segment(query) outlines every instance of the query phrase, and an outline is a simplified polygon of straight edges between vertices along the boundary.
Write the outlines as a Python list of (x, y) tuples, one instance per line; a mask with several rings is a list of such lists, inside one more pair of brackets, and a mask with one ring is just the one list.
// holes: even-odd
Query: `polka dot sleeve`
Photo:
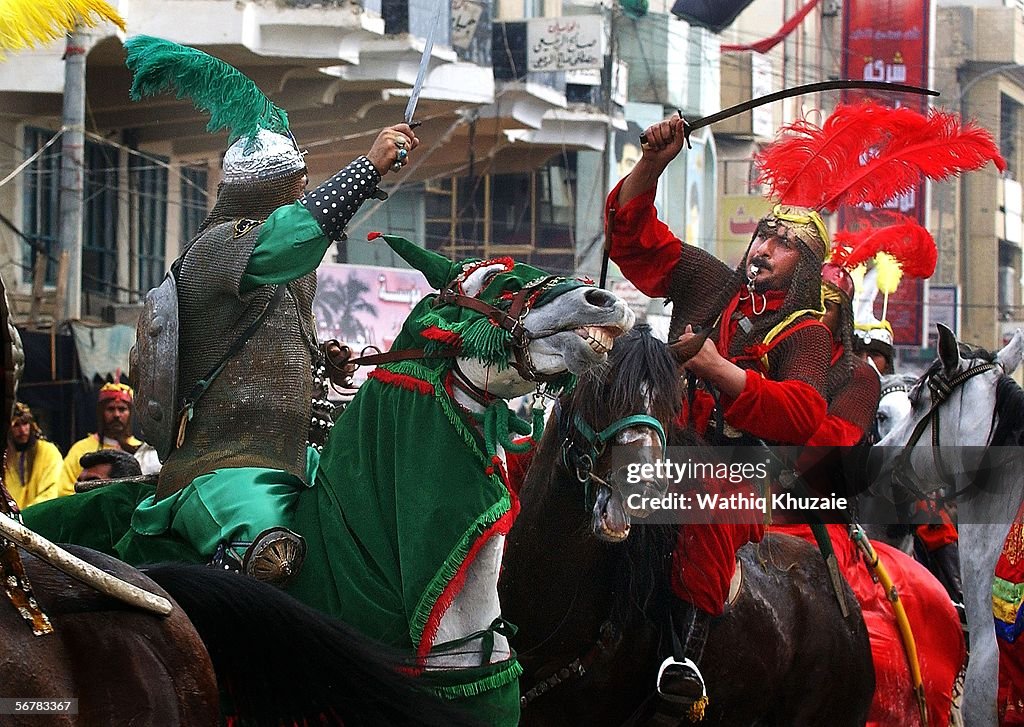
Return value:
[(298, 200), (316, 220), (326, 237), (332, 240), (341, 240), (346, 226), (354, 214), (375, 189), (382, 178), (367, 157), (361, 156), (325, 182), (304, 195)]

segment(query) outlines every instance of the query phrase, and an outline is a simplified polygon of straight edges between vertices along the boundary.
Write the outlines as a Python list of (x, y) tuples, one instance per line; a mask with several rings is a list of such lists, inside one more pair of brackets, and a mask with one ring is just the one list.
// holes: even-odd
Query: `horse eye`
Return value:
[(887, 420), (888, 416), (884, 413), (880, 412), (877, 414), (877, 418), (879, 422), (883, 422)]

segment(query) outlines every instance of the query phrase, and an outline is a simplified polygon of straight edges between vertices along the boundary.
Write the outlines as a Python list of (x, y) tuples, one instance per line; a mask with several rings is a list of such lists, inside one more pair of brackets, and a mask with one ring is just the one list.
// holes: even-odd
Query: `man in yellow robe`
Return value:
[(13, 409), (10, 429), (8, 433), (5, 474), (5, 484), (20, 509), (59, 496), (58, 479), (61, 473), (62, 457), (57, 447), (45, 439), (29, 407), (18, 402)]

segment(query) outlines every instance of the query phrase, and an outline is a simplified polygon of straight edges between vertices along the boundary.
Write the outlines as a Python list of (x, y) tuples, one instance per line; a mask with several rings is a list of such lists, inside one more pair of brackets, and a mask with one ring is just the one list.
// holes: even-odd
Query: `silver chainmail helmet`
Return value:
[(305, 172), (306, 166), (301, 152), (292, 136), (273, 132), (266, 129), (260, 129), (254, 139), (237, 139), (225, 153), (222, 166), (223, 175), (222, 180), (225, 184), (246, 183), (256, 180), (267, 181), (293, 176), (297, 172)]

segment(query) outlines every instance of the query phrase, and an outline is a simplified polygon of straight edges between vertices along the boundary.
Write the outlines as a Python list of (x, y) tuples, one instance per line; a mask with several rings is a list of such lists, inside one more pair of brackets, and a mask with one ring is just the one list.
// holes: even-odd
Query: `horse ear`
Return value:
[(1005, 374), (1011, 375), (1024, 359), (1024, 330), (1017, 329), (1010, 341), (996, 354), (995, 360), (1002, 368)]
[(955, 335), (951, 330), (939, 322), (937, 325), (938, 333), (938, 355), (946, 372), (958, 369), (960, 365), (959, 345)]

